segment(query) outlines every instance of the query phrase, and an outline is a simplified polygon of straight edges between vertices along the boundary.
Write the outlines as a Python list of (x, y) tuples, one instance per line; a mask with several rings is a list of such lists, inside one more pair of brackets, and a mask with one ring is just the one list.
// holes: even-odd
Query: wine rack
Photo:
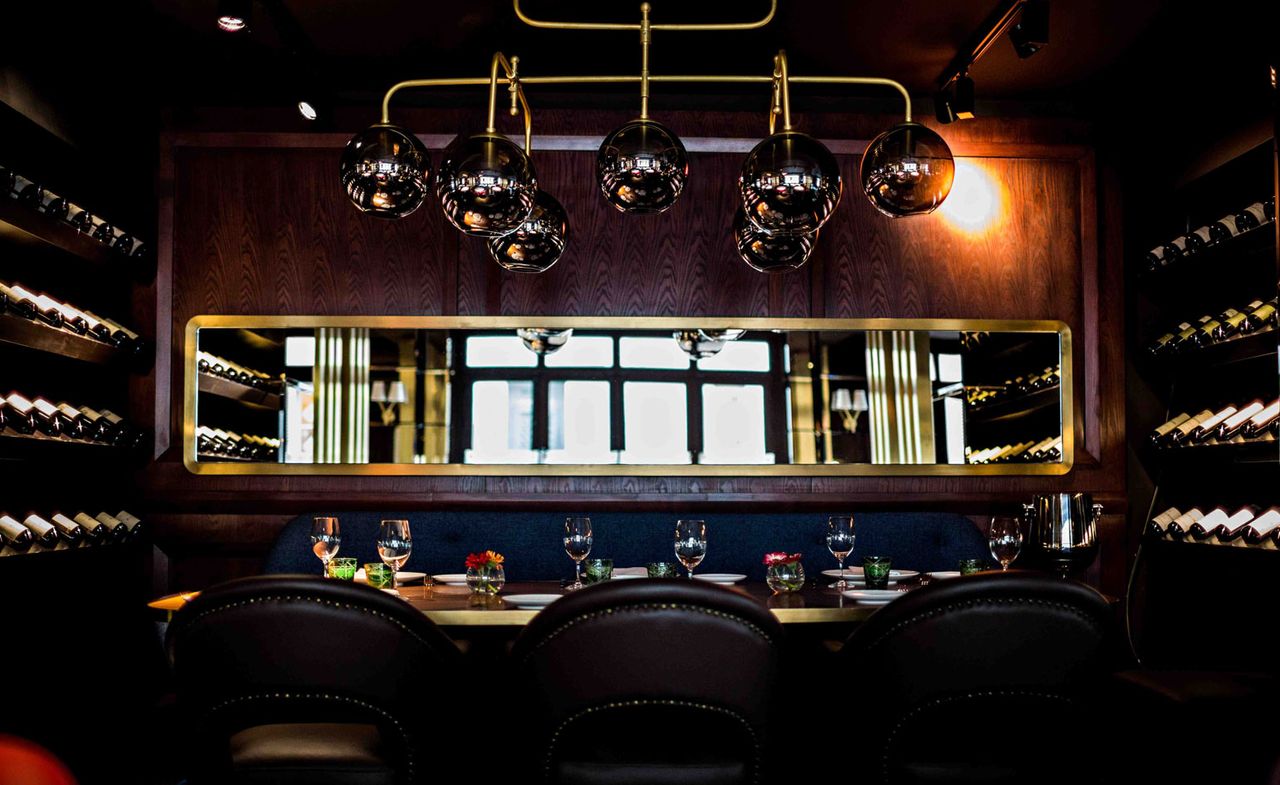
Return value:
[[(197, 356), (197, 419), (199, 433), (197, 459), (203, 462), (275, 462), (279, 461), (284, 429), (284, 392), (286, 387), (284, 345), (282, 341), (252, 330), (209, 330), (200, 332)], [(235, 434), (237, 449), (213, 449), (212, 445), (226, 446), (227, 434)], [(247, 446), (240, 438), (254, 443)]]
[(87, 548), (114, 546), (142, 540), (147, 527), (141, 519), (125, 510), (112, 514), (105, 511), (92, 515), (87, 512), (68, 509), (64, 511), (41, 513), (32, 512), (21, 517), (0, 511), (0, 557), (29, 556)]
[(1048, 335), (970, 333), (961, 338), (966, 383), (963, 390), (967, 463), (1033, 463), (1061, 461), (1062, 389), (1059, 376), (1060, 347), (1056, 336)]

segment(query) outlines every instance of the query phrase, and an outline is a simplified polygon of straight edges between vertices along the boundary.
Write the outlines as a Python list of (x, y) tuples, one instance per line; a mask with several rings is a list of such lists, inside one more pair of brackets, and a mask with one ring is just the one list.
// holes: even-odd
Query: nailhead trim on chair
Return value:
[(414, 765), (413, 746), (409, 735), (397, 719), (381, 708), (360, 699), (324, 693), (308, 693), (276, 692), (245, 695), (223, 701), (210, 708), (205, 714), (211, 716), (224, 709), (237, 704), (258, 701), (287, 701), (291, 700), (312, 701), (327, 701), (354, 705), (380, 715), (395, 727), (400, 736), (406, 756), (406, 771), (407, 781), (413, 782)]
[(609, 709), (649, 706), (675, 706), (698, 709), (726, 715), (740, 722), (750, 735), (753, 754), (751, 782), (758, 782), (761, 752), (759, 740), (755, 729), (747, 719), (736, 712), (715, 705), (676, 700), (638, 700), (612, 702), (585, 709), (567, 718), (557, 727), (550, 740), (545, 760), (544, 775), (550, 781), (554, 760), (555, 750), (562, 733), (570, 724), (583, 717)]
[(739, 616), (725, 612), (706, 608), (701, 606), (681, 603), (642, 603), (599, 610), (578, 616), (557, 628), (547, 635), (523, 657), (522, 663), (528, 660), (530, 656), (562, 633), (581, 623), (617, 613), (639, 611), (684, 610), (725, 619), (739, 624), (749, 629), (766, 642), (771, 644), (775, 641), (759, 626)]
[(891, 773), (890, 764), (891, 750), (896, 736), (910, 720), (927, 710), (949, 703), (978, 698), (1009, 697), (1032, 697), (1053, 700), (1070, 706), (1076, 702), (1062, 695), (1031, 690), (985, 690), (937, 698), (916, 707), (900, 717), (886, 738), (882, 760), (882, 784), (889, 785)]
[(908, 627), (925, 620), (941, 616), (958, 610), (985, 605), (1036, 605), (1055, 609), (1075, 615), (1088, 625), (1099, 632), (1103, 632), (1101, 624), (1090, 614), (1071, 604), (1030, 598), (992, 598), (988, 597), (954, 602), (916, 615), (901, 621), (886, 630), (865, 648), (868, 652), (884, 642), (888, 637)]

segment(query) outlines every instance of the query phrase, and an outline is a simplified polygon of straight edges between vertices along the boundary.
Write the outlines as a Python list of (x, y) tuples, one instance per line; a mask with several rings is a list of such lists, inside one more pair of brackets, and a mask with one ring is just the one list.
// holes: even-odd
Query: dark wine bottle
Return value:
[(110, 540), (111, 533), (108, 527), (102, 522), (83, 512), (79, 512), (73, 516), (73, 520), (83, 528), (85, 532), (86, 542), (94, 544), (102, 544)]
[(1190, 346), (1194, 345), (1194, 337), (1202, 325), (1212, 319), (1208, 315), (1200, 317), (1194, 324), (1189, 325), (1175, 334), (1174, 338), (1170, 343), (1170, 349), (1177, 351), (1182, 351)]
[(1190, 419), (1190, 414), (1183, 412), (1158, 427), (1151, 433), (1150, 438), (1151, 442), (1155, 445), (1161, 445), (1172, 430), (1180, 425)]
[(34, 411), (33, 416), (37, 430), (46, 435), (53, 437), (62, 436), (62, 429), (65, 418), (56, 406), (45, 399), (38, 397), (32, 401)]
[(87, 311), (87, 315), (101, 324), (105, 327), (109, 341), (124, 351), (137, 351), (142, 345), (140, 336), (135, 332), (112, 320)]
[(1280, 398), (1265, 407), (1246, 422), (1240, 431), (1245, 438), (1256, 438), (1261, 436), (1271, 429), (1280, 419)]
[(1225, 420), (1218, 427), (1217, 440), (1222, 441), (1228, 441), (1240, 433), (1248, 421), (1264, 409), (1265, 405), (1260, 399), (1256, 399), (1239, 410), (1236, 414)]
[(95, 217), (88, 211), (81, 208), (75, 207), (70, 213), (68, 221), (78, 232), (85, 234), (92, 234), (96, 225)]
[(1178, 237), (1167, 243), (1162, 247), (1163, 255), (1165, 261), (1163, 265), (1168, 266), (1176, 263), (1183, 258), (1186, 252), (1186, 241), (1185, 237)]
[(1249, 523), (1253, 521), (1257, 515), (1257, 509), (1251, 506), (1245, 506), (1230, 516), (1228, 520), (1219, 527), (1217, 534), (1218, 541), (1222, 543), (1229, 543), (1241, 537)]
[(0, 550), (8, 548), (18, 552), (26, 552), (32, 547), (34, 540), (30, 530), (8, 514), (0, 514)]
[(79, 406), (78, 410), (86, 421), (86, 430), (93, 440), (105, 443), (110, 443), (115, 435), (115, 429), (109, 420), (96, 411), (86, 406)]
[(57, 547), (60, 540), (58, 529), (46, 520), (38, 515), (31, 513), (21, 522), (32, 534), (35, 544), (45, 549), (51, 550)]
[(128, 527), (128, 535), (130, 539), (135, 539), (145, 534), (145, 525), (141, 519), (124, 510), (120, 510), (114, 517), (123, 522)]
[(20, 434), (29, 435), (34, 433), (36, 429), (35, 418), (35, 408), (31, 401), (15, 392), (7, 396), (6, 428)]
[(1210, 227), (1205, 225), (1186, 235), (1186, 251), (1188, 255), (1193, 255), (1203, 251), (1212, 244), (1212, 240)]
[(128, 537), (128, 526), (123, 522), (105, 512), (101, 512), (94, 518), (107, 528), (109, 539), (114, 542), (118, 542), (122, 541)]
[(71, 519), (60, 513), (55, 513), (50, 519), (51, 523), (58, 528), (61, 540), (70, 548), (75, 548), (86, 541), (87, 533), (82, 526)]
[(26, 290), (19, 286), (10, 286), (0, 283), (0, 290), (4, 294), (6, 309), (26, 319), (33, 320), (37, 318), (37, 308), (33, 298)]
[(1259, 201), (1252, 204), (1237, 213), (1235, 219), (1237, 227), (1242, 233), (1258, 227), (1269, 220), (1265, 206), (1263, 202)]
[(1269, 539), (1275, 539), (1277, 534), (1280, 534), (1280, 508), (1273, 507), (1255, 518), (1244, 530), (1243, 538), (1245, 542), (1251, 545), (1258, 545)]
[(82, 413), (65, 402), (59, 402), (57, 406), (63, 435), (74, 439), (92, 439), (91, 429)]
[(1163, 246), (1157, 246), (1146, 253), (1145, 260), (1146, 267), (1149, 272), (1153, 272), (1168, 265), (1169, 260), (1166, 258)]
[(1218, 530), (1230, 517), (1229, 513), (1222, 507), (1216, 507), (1201, 518), (1192, 523), (1187, 533), (1195, 540), (1200, 541), (1208, 539), (1216, 534)]
[(1168, 432), (1164, 438), (1163, 444), (1173, 446), (1183, 444), (1202, 421), (1214, 418), (1214, 412), (1206, 409), (1187, 419)]
[(1166, 529), (1166, 535), (1174, 539), (1180, 540), (1188, 535), (1193, 524), (1206, 515), (1198, 508), (1192, 508), (1182, 515), (1170, 522)]
[(96, 224), (91, 234), (92, 239), (105, 244), (110, 244), (114, 239), (114, 229), (108, 222), (102, 221)]
[(1219, 243), (1224, 242), (1240, 233), (1236, 223), (1235, 215), (1232, 214), (1224, 216), (1209, 226), (1211, 237), (1214, 243)]
[(39, 210), (55, 220), (62, 221), (66, 219), (69, 209), (67, 201), (63, 198), (46, 190), (41, 194), (41, 202), (38, 208)]
[(1201, 349), (1211, 345), (1216, 342), (1216, 333), (1222, 326), (1220, 321), (1211, 317), (1208, 320), (1198, 325), (1197, 330), (1193, 337), (1193, 344)]
[(1246, 319), (1249, 311), (1262, 305), (1262, 301), (1255, 301), (1240, 311), (1233, 308), (1229, 308), (1217, 317), (1220, 324), (1214, 336), (1217, 341), (1224, 340), (1239, 332)]
[(1154, 517), (1148, 522), (1147, 529), (1147, 535), (1157, 537), (1163, 537), (1167, 526), (1182, 514), (1176, 507), (1171, 507)]
[(16, 176), (13, 171), (0, 164), (0, 199), (10, 198), (14, 192), (16, 181)]
[(1241, 332), (1253, 332), (1277, 325), (1277, 299), (1273, 298), (1247, 314), (1245, 321), (1241, 328)]
[(1216, 435), (1218, 426), (1237, 413), (1237, 407), (1229, 405), (1220, 410), (1211, 417), (1200, 421), (1190, 435), (1190, 440), (1197, 443), (1202, 442), (1211, 437)]

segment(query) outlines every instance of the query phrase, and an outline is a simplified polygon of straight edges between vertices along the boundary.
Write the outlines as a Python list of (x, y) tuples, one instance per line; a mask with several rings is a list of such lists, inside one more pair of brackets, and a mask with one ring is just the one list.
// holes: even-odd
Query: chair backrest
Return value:
[(608, 582), (581, 590), (550, 605), (519, 635), (512, 652), (516, 676), (528, 691), (527, 727), (541, 729), (530, 751), (531, 761), (548, 780), (587, 783), (615, 783), (623, 770), (631, 781), (696, 781), (746, 783), (758, 781), (766, 761), (783, 629), (759, 602), (726, 588), (680, 579)]
[[(1116, 623), (1106, 600), (1089, 586), (1029, 572), (1009, 571), (938, 581), (912, 592), (877, 611), (850, 636), (838, 658), (837, 671), (847, 678), (847, 695), (859, 705), (852, 734), (865, 742), (866, 772), (872, 782), (916, 781), (921, 771), (952, 772), (957, 781), (1066, 781), (1086, 770), (1091, 751), (1088, 716), (1095, 693), (1116, 662), (1119, 649)], [(1072, 748), (1072, 755), (1062, 755), (1059, 744)]]
[(340, 722), (377, 725), (396, 765), (406, 781), (421, 779), (427, 764), (421, 752), (427, 745), (426, 713), (429, 707), (456, 704), (455, 688), (460, 662), (458, 648), (429, 620), (402, 600), (368, 586), (301, 576), (262, 576), (231, 581), (205, 591), (175, 615), (168, 636), (180, 709), (193, 727), (194, 765), (199, 773), (219, 772), (229, 765), (227, 742), (232, 734), (250, 727), (279, 723)]

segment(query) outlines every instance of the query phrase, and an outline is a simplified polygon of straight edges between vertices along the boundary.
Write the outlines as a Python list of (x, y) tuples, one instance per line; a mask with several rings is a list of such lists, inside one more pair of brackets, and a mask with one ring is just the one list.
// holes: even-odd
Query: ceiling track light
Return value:
[(1022, 59), (1030, 58), (1049, 43), (1049, 0), (1027, 0), (1017, 21), (1009, 28), (1008, 37), (1018, 57)]
[(224, 32), (233, 33), (248, 31), (252, 6), (252, 0), (219, 0), (217, 11), (217, 27)]
[(1049, 0), (1003, 0), (1002, 4), (986, 19), (964, 48), (960, 50), (937, 79), (938, 88), (935, 97), (935, 111), (938, 121), (945, 124), (958, 119), (974, 118), (973, 80), (969, 77), (969, 70), (1006, 34), (1019, 57), (1024, 59), (1031, 56), (1048, 43), (1049, 13)]
[[(540, 190), (530, 157), (532, 121), (523, 87), (530, 85), (631, 84), (641, 87), (640, 116), (607, 135), (597, 154), (597, 180), (606, 201), (624, 213), (661, 213), (676, 203), (689, 177), (686, 149), (674, 133), (649, 117), (650, 84), (767, 84), (772, 92), (768, 136), (747, 157), (738, 183), (742, 202), (732, 228), (740, 255), (751, 267), (768, 273), (795, 269), (809, 259), (820, 229), (835, 211), (843, 189), (836, 157), (821, 142), (795, 129), (791, 124), (790, 87), (794, 84), (878, 86), (895, 89), (904, 101), (904, 121), (874, 139), (862, 159), (859, 180), (864, 194), (877, 210), (891, 217), (924, 214), (934, 210), (950, 192), (955, 163), (943, 139), (912, 119), (910, 94), (899, 82), (879, 77), (799, 76), (790, 73), (785, 52), (777, 52), (768, 75), (656, 75), (649, 72), (649, 46), (653, 31), (741, 31), (764, 27), (776, 14), (777, 0), (763, 18), (747, 22), (704, 24), (653, 24), (648, 2), (642, 4), (639, 24), (562, 22), (531, 19), (521, 11), (520, 0), (512, 0), (516, 17), (529, 26), (554, 29), (636, 31), (641, 39), (641, 73), (620, 75), (529, 76), (519, 73), (519, 58), (493, 55), (489, 77), (418, 79), (395, 83), (383, 95), (381, 121), (350, 139), (340, 165), (343, 187), (357, 209), (384, 218), (402, 218), (420, 207), (432, 182), (430, 156), (412, 132), (390, 124), (390, 101), (404, 89), (489, 86), (488, 124), (484, 131), (454, 140), (445, 151), (433, 185), (447, 219), (463, 233), (488, 239), (492, 258), (509, 271), (542, 272), (557, 262), (567, 245), (568, 225), (563, 206)], [(510, 95), (510, 113), (524, 115), (525, 149), (497, 132), (494, 124), (500, 82)]]

